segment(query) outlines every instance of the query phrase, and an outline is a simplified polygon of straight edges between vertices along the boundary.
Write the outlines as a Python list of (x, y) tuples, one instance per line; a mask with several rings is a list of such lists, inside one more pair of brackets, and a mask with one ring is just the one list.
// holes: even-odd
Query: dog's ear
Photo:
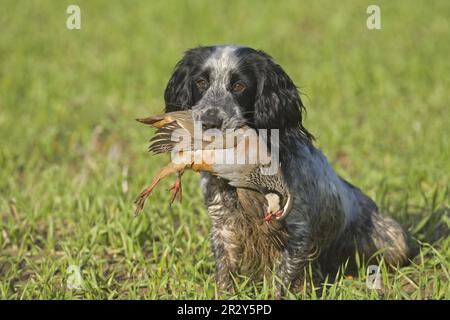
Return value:
[(186, 55), (182, 60), (178, 62), (170, 79), (166, 87), (164, 95), (166, 107), (165, 111), (168, 112), (187, 109), (192, 106), (192, 102), (191, 73), (191, 68), (187, 60)]
[(302, 114), (304, 111), (304, 107), (300, 98), (297, 88), (293, 82), (281, 67), (273, 61), (270, 56), (260, 51), (259, 54), (263, 57), (262, 69), (259, 73), (254, 115), (255, 124), (258, 128), (273, 129), (295, 129), (297, 128), (309, 138), (313, 137), (302, 127)]

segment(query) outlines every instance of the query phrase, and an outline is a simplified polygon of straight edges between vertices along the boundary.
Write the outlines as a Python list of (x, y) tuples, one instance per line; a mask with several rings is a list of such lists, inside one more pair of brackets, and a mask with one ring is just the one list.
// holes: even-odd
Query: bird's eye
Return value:
[(207, 89), (208, 87), (208, 82), (204, 79), (198, 79), (196, 82), (197, 87), (201, 90), (203, 91)]
[(246, 88), (247, 87), (243, 84), (239, 82), (235, 83), (232, 87), (233, 94), (234, 93), (242, 93)]

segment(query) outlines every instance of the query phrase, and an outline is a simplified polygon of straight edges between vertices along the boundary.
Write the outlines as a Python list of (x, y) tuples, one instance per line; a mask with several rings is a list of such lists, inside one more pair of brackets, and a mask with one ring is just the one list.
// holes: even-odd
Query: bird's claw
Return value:
[(181, 179), (181, 175), (177, 175), (176, 180), (172, 187), (169, 189), (171, 192), (171, 196), (170, 205), (172, 205), (175, 200), (178, 194), (178, 198), (181, 203), (182, 199), (182, 188)]
[[(135, 215), (138, 215), (139, 213), (143, 208), (145, 201), (156, 186), (164, 176), (160, 174), (153, 180), (152, 184), (143, 191), (141, 192), (137, 198), (134, 203), (135, 205)], [(173, 203), (178, 193), (179, 198), (180, 202), (182, 199), (181, 176), (183, 172), (177, 172), (177, 175), (176, 180), (174, 184), (169, 190), (171, 190), (172, 194), (170, 205)]]
[(150, 194), (152, 190), (152, 189), (147, 188), (139, 194), (134, 203), (135, 205), (135, 215), (138, 215), (143, 208), (146, 200)]

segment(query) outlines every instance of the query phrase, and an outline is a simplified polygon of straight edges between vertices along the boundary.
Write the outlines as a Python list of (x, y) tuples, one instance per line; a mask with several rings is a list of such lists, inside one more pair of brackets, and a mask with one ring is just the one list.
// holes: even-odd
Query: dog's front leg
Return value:
[(283, 252), (278, 269), (278, 278), (282, 281), (278, 285), (276, 298), (279, 299), (284, 297), (288, 290), (293, 293), (299, 293), (303, 286), (305, 280), (308, 274), (309, 263), (314, 259), (315, 253), (315, 247), (307, 229), (303, 228), (292, 228), (290, 232), (292, 236)]
[(219, 222), (213, 221), (212, 234), (212, 245), (216, 263), (215, 272), (216, 283), (220, 292), (225, 292), (233, 289), (233, 283), (231, 274), (236, 271), (238, 263), (239, 248), (240, 248), (238, 241), (238, 235), (230, 227)]
[(276, 298), (279, 299), (283, 298), (289, 290), (290, 292), (297, 293), (301, 289), (304, 279), (305, 271), (307, 264), (307, 260), (305, 256), (299, 253), (294, 252), (290, 252), (287, 250), (283, 253), (283, 257), (279, 269), (278, 278), (282, 282), (278, 284), (276, 294)]
[(215, 276), (218, 289), (222, 292), (227, 291), (233, 288), (233, 283), (231, 274), (236, 271), (241, 248), (241, 236), (239, 230), (236, 226), (236, 217), (240, 216), (237, 207), (237, 196), (234, 188), (229, 187), (227, 182), (212, 176), (210, 174), (202, 173), (201, 185), (208, 211), (211, 218), (212, 226), (211, 238), (213, 251), (216, 265), (215, 270)]

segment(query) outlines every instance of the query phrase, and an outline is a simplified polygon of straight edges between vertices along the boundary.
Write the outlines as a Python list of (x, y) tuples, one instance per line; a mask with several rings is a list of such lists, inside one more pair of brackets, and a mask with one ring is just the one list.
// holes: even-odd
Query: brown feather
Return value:
[(265, 221), (261, 218), (263, 218), (267, 208), (267, 201), (265, 197), (262, 193), (250, 189), (240, 188), (236, 189), (239, 201), (243, 209), (250, 218), (252, 216), (257, 218), (257, 221), (260, 221), (259, 228), (264, 235), (280, 250), (284, 249), (288, 239), (288, 235), (282, 223), (276, 220), (270, 221)]

